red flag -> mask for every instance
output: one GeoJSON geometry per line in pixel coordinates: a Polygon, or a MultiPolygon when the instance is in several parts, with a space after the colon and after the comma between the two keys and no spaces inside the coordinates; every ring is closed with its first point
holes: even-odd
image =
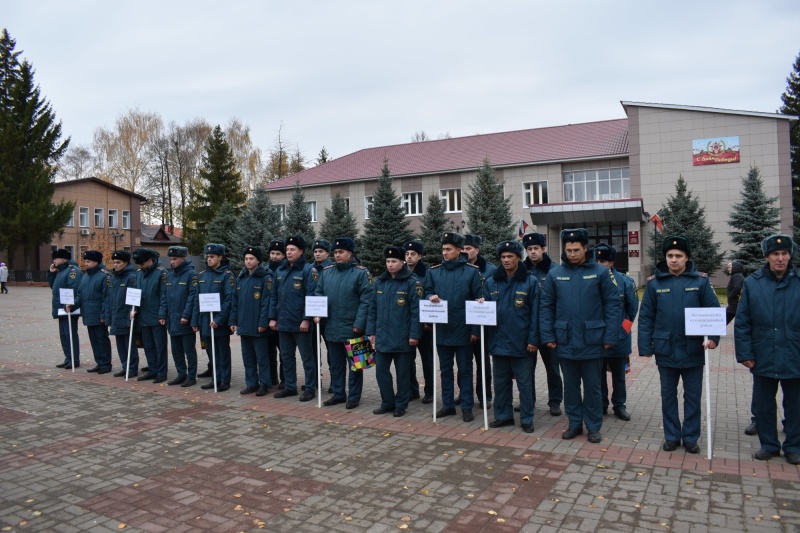
{"type": "Polygon", "coordinates": [[[650,221],[654,223],[658,231],[663,231],[663,224],[662,219],[658,214],[654,214],[650,219],[650,221]]]}

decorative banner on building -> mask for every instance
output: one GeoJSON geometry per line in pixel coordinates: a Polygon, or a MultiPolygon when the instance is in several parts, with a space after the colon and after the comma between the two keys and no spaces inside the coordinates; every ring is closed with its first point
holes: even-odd
{"type": "Polygon", "coordinates": [[[740,161],[739,141],[739,136],[724,137],[692,140],[693,160],[693,166],[710,165],[714,164],[737,163],[740,161]]]}

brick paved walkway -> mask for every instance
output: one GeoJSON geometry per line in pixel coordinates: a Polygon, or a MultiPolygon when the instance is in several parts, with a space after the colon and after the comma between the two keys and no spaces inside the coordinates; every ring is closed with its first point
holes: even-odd
{"type": "Polygon", "coordinates": [[[758,438],[742,435],[749,421],[750,373],[734,362],[731,338],[725,338],[712,356],[713,460],[705,459],[705,434],[699,456],[659,451],[662,439],[658,375],[654,362],[635,358],[627,381],[631,422],[606,417],[602,444],[588,444],[585,435],[569,442],[559,439],[567,418],[550,416],[546,410],[546,383],[541,364],[536,379],[538,398],[533,435],[523,434],[519,427],[483,431],[481,412],[471,424],[451,416],[432,424],[428,407],[416,400],[402,419],[371,414],[380,402],[373,371],[367,371],[361,407],[348,412],[343,405],[319,409],[314,402],[238,395],[244,384],[238,339],[232,342],[234,367],[232,390],[217,394],[194,387],[188,389],[87,373],[92,354],[84,328],[80,328],[84,366],[73,373],[53,367],[61,359],[56,322],[50,318],[48,288],[10,287],[11,294],[0,296],[0,531],[364,531],[617,531],[797,531],[800,527],[800,470],[779,458],[763,463],[750,458],[758,446],[758,438]]]}

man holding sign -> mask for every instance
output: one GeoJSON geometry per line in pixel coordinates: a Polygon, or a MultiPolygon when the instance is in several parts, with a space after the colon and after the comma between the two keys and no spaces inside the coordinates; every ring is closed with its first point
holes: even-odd
{"type": "Polygon", "coordinates": [[[80,288],[81,272],[76,263],[72,260],[70,251],[66,249],[57,249],[52,252],[52,260],[47,277],[48,283],[52,290],[52,317],[59,320],[59,331],[62,348],[64,355],[64,362],[55,365],[59,368],[72,369],[72,357],[74,353],[74,363],[76,368],[80,366],[80,353],[77,323],[79,318],[65,315],[59,315],[59,309],[68,312],[80,308],[80,288]],[[62,305],[60,299],[60,289],[73,289],[74,304],[62,305]],[[70,328],[72,332],[72,349],[70,345],[70,328]]]}
{"type": "Polygon", "coordinates": [[[776,396],[779,384],[782,388],[785,416],[785,438],[782,447],[787,463],[800,466],[800,338],[796,335],[800,328],[800,315],[796,312],[800,300],[800,277],[797,270],[792,269],[792,262],[797,254],[797,246],[788,235],[772,235],[760,243],[767,262],[764,267],[746,278],[736,315],[735,328],[735,349],[737,361],[750,370],[753,376],[753,393],[757,431],[761,447],[753,456],[756,460],[766,460],[780,455],[781,445],[778,437],[776,396]]]}
{"type": "Polygon", "coordinates": [[[126,377],[126,368],[128,368],[128,377],[134,377],[138,375],[139,356],[136,344],[130,341],[131,311],[131,306],[126,304],[127,288],[136,288],[136,272],[130,264],[131,254],[124,250],[118,250],[112,253],[112,270],[106,277],[106,295],[104,299],[104,321],[110,328],[109,334],[115,336],[115,341],[122,366],[121,370],[113,374],[117,377],[126,377]],[[130,345],[130,353],[127,353],[130,345]]]}

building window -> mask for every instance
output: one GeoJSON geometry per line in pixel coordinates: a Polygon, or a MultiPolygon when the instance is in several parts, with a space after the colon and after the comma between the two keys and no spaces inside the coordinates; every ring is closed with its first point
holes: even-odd
{"type": "MultiPolygon", "coordinates": [[[[343,197],[346,209],[349,211],[350,209],[350,198],[348,197],[343,197]]],[[[331,208],[333,204],[333,197],[332,199],[331,197],[330,202],[331,208]]]]}
{"type": "Polygon", "coordinates": [[[103,228],[104,220],[104,208],[94,208],[94,227],[99,228],[103,228]]]}
{"type": "Polygon", "coordinates": [[[281,222],[285,221],[286,215],[286,205],[284,204],[276,204],[275,207],[277,209],[279,216],[279,218],[281,222]]]}
{"type": "Polygon", "coordinates": [[[76,258],[74,250],[75,249],[74,245],[65,245],[64,248],[65,249],[69,251],[72,258],[73,258],[74,261],[76,258]]]}
{"type": "Polygon", "coordinates": [[[528,182],[523,184],[523,207],[528,207],[532,205],[548,204],[548,181],[539,181],[537,182],[528,182]]]}
{"type": "Polygon", "coordinates": [[[116,209],[109,209],[108,216],[108,227],[111,228],[117,228],[118,226],[118,210],[116,209]]]}
{"type": "Polygon", "coordinates": [[[130,211],[124,210],[122,212],[122,229],[129,230],[130,228],[130,211]]]}
{"type": "Polygon", "coordinates": [[[571,172],[564,173],[564,201],[569,202],[576,202],[606,200],[613,200],[630,198],[630,186],[629,167],[622,168],[571,172]]]}
{"type": "Polygon", "coordinates": [[[422,192],[415,192],[413,193],[404,193],[402,196],[402,203],[406,216],[422,215],[422,192]]]}
{"type": "Polygon", "coordinates": [[[444,205],[444,209],[446,213],[457,213],[462,211],[461,190],[460,188],[458,189],[440,190],[440,197],[444,205]]]}
{"type": "Polygon", "coordinates": [[[81,260],[83,260],[84,254],[88,251],[89,247],[86,245],[81,245],[80,248],[80,257],[76,258],[74,258],[78,263],[82,265],[81,260]]]}
{"type": "Polygon", "coordinates": [[[368,196],[364,198],[364,203],[365,219],[369,219],[369,214],[370,210],[373,205],[373,196],[368,196]]]}
{"type": "Polygon", "coordinates": [[[74,227],[74,209],[73,211],[70,216],[70,217],[65,226],[68,227],[74,227]]]}
{"type": "Polygon", "coordinates": [[[79,207],[79,226],[82,228],[89,228],[89,207],[79,207]]]}
{"type": "Polygon", "coordinates": [[[317,220],[317,205],[316,201],[311,201],[306,203],[307,208],[310,216],[310,221],[312,222],[316,222],[317,220]]]}

